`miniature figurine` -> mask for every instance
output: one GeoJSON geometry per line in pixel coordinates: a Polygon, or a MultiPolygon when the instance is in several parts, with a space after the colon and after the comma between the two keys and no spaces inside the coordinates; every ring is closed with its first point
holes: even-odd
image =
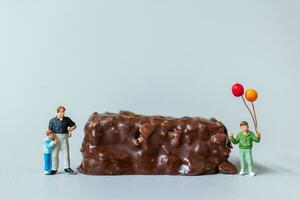
{"type": "Polygon", "coordinates": [[[48,130],[46,133],[47,138],[44,141],[44,174],[47,175],[52,175],[51,171],[52,167],[52,155],[53,147],[58,144],[58,141],[54,134],[55,133],[51,130],[48,130]]]}
{"type": "Polygon", "coordinates": [[[65,107],[61,106],[60,105],[57,109],[57,116],[51,119],[49,123],[49,130],[52,130],[57,138],[59,142],[54,148],[53,150],[52,157],[52,169],[50,173],[50,174],[54,174],[57,172],[59,165],[59,151],[62,151],[63,155],[64,169],[64,171],[68,173],[73,174],[74,172],[70,167],[69,145],[68,138],[72,136],[73,132],[76,128],[76,124],[70,118],[65,116],[65,111],[66,111],[65,107]]]}
{"type": "Polygon", "coordinates": [[[245,161],[246,161],[248,168],[248,172],[250,176],[254,176],[256,175],[253,170],[253,166],[252,149],[253,144],[252,146],[253,141],[257,143],[261,142],[260,141],[260,133],[256,128],[256,134],[249,130],[248,122],[244,121],[240,123],[241,132],[235,138],[231,132],[230,137],[230,141],[234,144],[239,144],[240,154],[240,175],[244,175],[246,174],[245,169],[245,161]]]}

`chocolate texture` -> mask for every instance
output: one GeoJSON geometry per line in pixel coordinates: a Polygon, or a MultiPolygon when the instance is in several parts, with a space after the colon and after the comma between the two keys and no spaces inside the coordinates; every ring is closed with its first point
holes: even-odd
{"type": "Polygon", "coordinates": [[[178,118],[159,116],[147,116],[139,115],[126,111],[122,111],[119,113],[105,113],[103,114],[93,113],[86,124],[84,130],[85,134],[81,149],[83,159],[81,165],[77,168],[81,173],[91,175],[199,175],[219,173],[233,174],[237,173],[237,169],[233,164],[228,161],[231,147],[226,128],[221,122],[214,119],[205,119],[197,117],[188,117],[178,118]]]}

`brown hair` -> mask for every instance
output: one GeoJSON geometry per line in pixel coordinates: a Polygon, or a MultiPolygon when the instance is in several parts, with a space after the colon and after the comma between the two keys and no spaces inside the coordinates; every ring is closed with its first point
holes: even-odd
{"type": "Polygon", "coordinates": [[[54,134],[53,130],[47,130],[46,133],[47,137],[48,136],[52,134],[54,134]]]}
{"type": "Polygon", "coordinates": [[[249,126],[247,121],[242,121],[240,124],[240,126],[245,126],[245,125],[249,126]]]}
{"type": "Polygon", "coordinates": [[[59,111],[63,109],[65,111],[66,110],[64,106],[58,106],[57,109],[57,113],[61,112],[59,111]]]}

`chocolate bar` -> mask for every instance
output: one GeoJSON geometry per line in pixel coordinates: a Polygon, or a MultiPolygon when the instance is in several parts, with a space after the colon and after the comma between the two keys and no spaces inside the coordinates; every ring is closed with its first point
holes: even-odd
{"type": "Polygon", "coordinates": [[[227,131],[223,123],[215,119],[206,119],[198,117],[187,117],[179,118],[159,116],[146,116],[140,115],[127,111],[122,111],[119,113],[105,113],[103,114],[93,113],[90,117],[84,128],[85,134],[81,149],[83,159],[81,165],[77,168],[81,173],[89,175],[199,175],[219,173],[232,174],[237,174],[237,168],[228,161],[229,155],[232,147],[228,137],[227,131]]]}

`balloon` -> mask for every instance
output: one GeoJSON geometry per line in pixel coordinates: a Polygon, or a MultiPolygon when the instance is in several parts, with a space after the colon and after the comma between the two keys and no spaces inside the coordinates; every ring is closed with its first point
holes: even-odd
{"type": "Polygon", "coordinates": [[[244,93],[244,89],[243,85],[242,85],[238,83],[237,83],[233,85],[232,88],[232,92],[234,96],[239,97],[243,95],[244,93]]]}
{"type": "Polygon", "coordinates": [[[257,92],[255,91],[257,90],[251,89],[247,89],[245,93],[245,97],[248,101],[252,102],[256,101],[256,100],[258,96],[257,92]]]}

